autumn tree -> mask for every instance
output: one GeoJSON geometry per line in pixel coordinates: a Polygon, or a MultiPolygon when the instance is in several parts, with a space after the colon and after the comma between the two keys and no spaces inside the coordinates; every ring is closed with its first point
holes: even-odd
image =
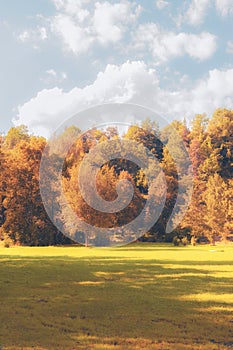
{"type": "Polygon", "coordinates": [[[212,244],[215,244],[216,238],[219,236],[224,237],[225,235],[224,228],[228,220],[229,216],[229,193],[227,196],[228,187],[225,181],[217,174],[213,174],[215,175],[209,177],[206,190],[204,194],[204,197],[206,205],[206,210],[205,219],[208,227],[208,231],[207,233],[209,237],[212,244]]]}
{"type": "MultiPolygon", "coordinates": [[[[50,221],[44,208],[40,194],[39,177],[39,170],[41,158],[46,142],[44,138],[24,135],[23,140],[19,134],[19,139],[14,138],[14,148],[12,143],[8,143],[8,164],[6,180],[6,197],[3,203],[6,210],[6,219],[3,226],[3,229],[15,243],[30,245],[43,245],[54,244],[59,241],[56,238],[57,230],[50,221]]],[[[11,130],[10,135],[18,135],[11,130]]],[[[6,139],[9,139],[8,134],[6,139]]]]}
{"type": "Polygon", "coordinates": [[[192,198],[191,202],[188,208],[185,208],[186,212],[184,217],[180,225],[182,229],[188,229],[192,236],[196,239],[205,236],[208,230],[208,227],[206,222],[207,210],[206,204],[204,200],[206,185],[206,183],[195,180],[193,189],[192,198]]]}
{"type": "Polygon", "coordinates": [[[5,139],[5,144],[7,149],[12,149],[18,144],[22,141],[29,141],[29,139],[28,128],[24,125],[19,125],[21,126],[11,128],[8,132],[5,139]]]}
{"type": "Polygon", "coordinates": [[[212,153],[210,156],[214,155],[217,160],[218,164],[218,171],[221,177],[228,179],[232,178],[233,150],[233,111],[225,109],[217,109],[210,120],[207,130],[208,134],[211,139],[212,149],[212,153]]]}
{"type": "MultiPolygon", "coordinates": [[[[63,189],[68,203],[77,215],[95,227],[116,228],[117,234],[124,234],[119,228],[139,215],[150,196],[157,198],[158,193],[152,193],[147,179],[156,180],[157,173],[151,165],[147,167],[139,166],[137,160],[142,160],[144,148],[147,159],[152,155],[157,159],[166,179],[167,193],[164,209],[158,221],[149,231],[150,239],[169,240],[175,233],[165,235],[165,229],[176,204],[177,211],[172,223],[178,224],[186,210],[187,199],[190,197],[189,188],[191,168],[187,154],[188,150],[194,173],[194,187],[192,199],[185,217],[176,231],[197,237],[203,235],[208,236],[213,244],[218,234],[225,239],[233,234],[232,211],[232,190],[233,111],[225,109],[217,109],[211,119],[203,115],[196,115],[188,128],[185,121],[174,121],[160,131],[156,123],[147,119],[139,125],[132,125],[123,134],[114,126],[94,128],[84,133],[74,126],[69,126],[59,135],[53,135],[48,145],[45,139],[29,135],[27,127],[21,126],[10,129],[6,137],[0,137],[0,221],[1,231],[8,235],[15,243],[35,245],[55,244],[67,241],[54,223],[62,229],[63,225],[69,225],[73,230],[71,235],[74,239],[79,233],[72,223],[74,218],[63,204],[63,200],[57,180],[62,169],[63,189]],[[122,202],[126,207],[115,213],[106,213],[91,207],[82,196],[78,181],[80,167],[84,159],[88,158],[94,149],[108,143],[108,154],[115,154],[116,158],[101,162],[101,154],[94,153],[93,163],[100,163],[96,181],[98,196],[110,204],[117,199],[117,185],[120,180],[128,180],[122,182],[122,202]],[[112,140],[129,141],[130,149],[118,153],[116,143],[107,142],[112,140]],[[39,182],[39,170],[41,163],[41,157],[46,145],[47,156],[44,160],[45,170],[43,181],[39,182]],[[134,193],[132,201],[128,204],[127,199],[129,188],[126,183],[131,183],[134,193]],[[40,189],[47,204],[48,216],[43,205],[40,189]],[[129,159],[129,154],[134,154],[134,161],[129,159]]],[[[91,201],[97,201],[89,184],[93,174],[91,168],[85,172],[84,180],[86,195],[91,201]]],[[[96,240],[96,244],[107,244],[110,237],[93,237],[91,230],[83,239],[87,244],[96,240]]]]}
{"type": "Polygon", "coordinates": [[[5,140],[4,136],[0,134],[0,227],[4,224],[5,220],[5,208],[3,204],[4,200],[6,197],[6,187],[7,167],[7,156],[4,148],[4,144],[5,140]]]}

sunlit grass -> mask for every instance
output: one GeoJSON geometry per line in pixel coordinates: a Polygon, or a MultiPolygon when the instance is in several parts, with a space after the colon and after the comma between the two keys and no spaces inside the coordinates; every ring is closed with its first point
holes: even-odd
{"type": "Polygon", "coordinates": [[[228,304],[232,304],[233,306],[233,293],[229,294],[230,293],[221,293],[221,290],[219,294],[215,293],[205,293],[189,294],[188,296],[184,296],[184,297],[180,299],[185,300],[192,300],[200,302],[204,302],[208,301],[218,303],[228,304]]]}
{"type": "Polygon", "coordinates": [[[0,276],[1,280],[0,297],[1,314],[0,319],[0,343],[4,349],[67,349],[169,349],[204,349],[208,350],[233,348],[233,246],[219,246],[215,248],[208,246],[184,247],[174,247],[170,245],[135,244],[130,246],[114,249],[104,249],[77,247],[50,247],[36,248],[22,247],[0,249],[0,276]]]}

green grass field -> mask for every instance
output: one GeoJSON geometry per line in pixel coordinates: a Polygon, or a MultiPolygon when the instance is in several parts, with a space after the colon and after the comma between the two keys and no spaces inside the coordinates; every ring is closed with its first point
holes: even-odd
{"type": "Polygon", "coordinates": [[[233,246],[219,246],[173,247],[169,245],[135,244],[127,247],[102,249],[81,247],[9,248],[0,248],[0,305],[1,309],[0,324],[0,349],[68,349],[167,349],[183,350],[208,349],[233,349],[233,246]]]}

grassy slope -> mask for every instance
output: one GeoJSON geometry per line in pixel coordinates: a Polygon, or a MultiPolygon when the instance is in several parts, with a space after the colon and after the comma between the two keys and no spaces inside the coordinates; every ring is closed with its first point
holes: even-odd
{"type": "Polygon", "coordinates": [[[114,249],[104,249],[69,247],[21,248],[0,249],[0,343],[4,349],[131,349],[212,349],[233,349],[233,246],[215,248],[208,246],[176,248],[169,246],[143,244],[114,249]]]}

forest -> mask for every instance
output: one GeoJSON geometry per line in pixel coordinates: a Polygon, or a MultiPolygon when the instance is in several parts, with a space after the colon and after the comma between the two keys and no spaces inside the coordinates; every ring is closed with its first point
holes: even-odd
{"type": "MultiPolygon", "coordinates": [[[[172,242],[176,245],[199,242],[206,242],[214,244],[218,241],[228,242],[233,239],[233,110],[217,109],[210,118],[205,115],[195,115],[189,126],[185,121],[175,120],[161,130],[156,123],[147,119],[140,125],[131,126],[121,134],[116,127],[94,128],[85,133],[74,126],[70,126],[58,137],[54,136],[54,142],[48,165],[48,172],[51,163],[62,164],[62,182],[65,195],[72,209],[79,217],[95,227],[119,228],[139,215],[151,195],[146,172],[136,164],[123,158],[113,159],[102,165],[97,177],[97,192],[107,201],[116,200],[116,187],[119,180],[128,180],[132,185],[134,192],[132,200],[123,210],[107,214],[89,206],[84,199],[77,182],[77,178],[83,158],[97,145],[109,140],[133,140],[147,148],[157,159],[166,179],[167,192],[163,209],[157,221],[139,240],[153,242],[172,242]],[[184,200],[179,203],[179,212],[175,218],[178,223],[172,233],[166,233],[166,226],[176,201],[179,186],[184,200]],[[183,153],[173,145],[174,140],[173,129],[179,134],[191,160],[191,165],[188,166],[183,153]],[[192,199],[187,209],[184,205],[187,194],[185,183],[191,175],[193,183],[192,199]],[[62,160],[60,148],[64,147],[72,135],[77,139],[62,160]],[[184,169],[185,176],[179,180],[174,154],[184,169]],[[179,215],[185,211],[184,217],[179,221],[179,215]],[[173,147],[173,157],[168,151],[173,147]]],[[[20,245],[39,246],[71,244],[73,240],[83,242],[83,232],[70,232],[68,239],[52,222],[60,221],[59,226],[72,224],[72,219],[57,199],[56,204],[51,200],[51,212],[49,217],[42,201],[39,177],[41,158],[47,144],[47,139],[29,134],[27,127],[22,125],[10,129],[6,135],[1,134],[0,139],[0,239],[3,246],[20,245]],[[54,211],[56,217],[51,220],[54,211]]],[[[89,241],[84,237],[84,244],[109,245],[109,237],[92,237],[90,232],[89,241]]],[[[59,197],[59,192],[55,186],[49,190],[59,197]]],[[[55,178],[54,170],[51,166],[50,178],[55,178]]],[[[161,194],[156,193],[157,201],[161,194]]],[[[87,180],[91,174],[86,175],[87,180]]]]}

